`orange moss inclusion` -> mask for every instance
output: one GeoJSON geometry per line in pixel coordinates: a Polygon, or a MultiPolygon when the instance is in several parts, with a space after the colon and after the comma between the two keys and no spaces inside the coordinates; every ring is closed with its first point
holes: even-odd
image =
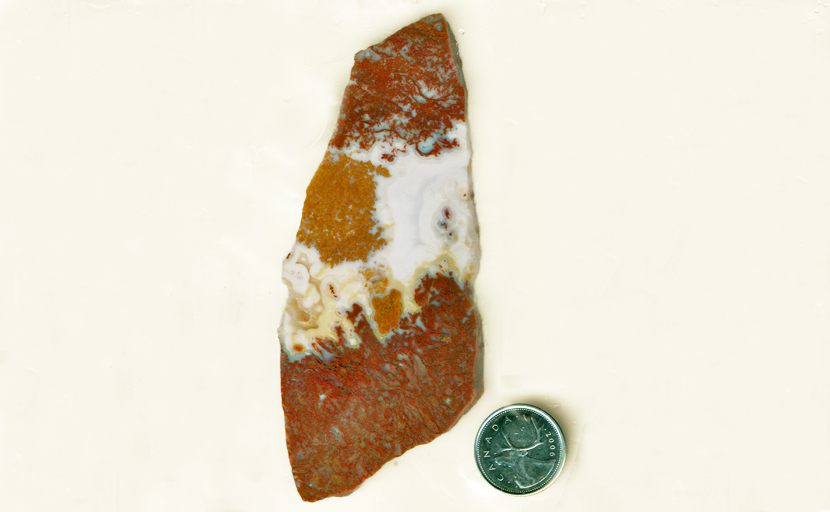
{"type": "Polygon", "coordinates": [[[370,294],[381,294],[386,290],[389,284],[388,278],[384,267],[365,267],[360,269],[360,273],[365,281],[365,285],[370,294]]]}
{"type": "Polygon", "coordinates": [[[373,317],[379,333],[385,335],[391,330],[398,327],[399,323],[399,318],[402,311],[401,292],[393,287],[387,295],[373,297],[371,301],[374,310],[373,317]]]}
{"type": "Polygon", "coordinates": [[[347,157],[327,154],[309,184],[303,210],[302,221],[297,234],[297,241],[317,249],[323,262],[334,266],[344,261],[365,261],[370,253],[384,246],[386,242],[382,237],[382,228],[374,221],[375,197],[374,175],[389,176],[388,170],[374,165],[369,162],[359,162],[347,157]]]}

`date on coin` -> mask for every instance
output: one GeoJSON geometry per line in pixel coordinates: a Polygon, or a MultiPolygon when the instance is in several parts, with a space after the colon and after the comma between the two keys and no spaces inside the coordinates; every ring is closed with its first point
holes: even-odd
{"type": "Polygon", "coordinates": [[[484,477],[491,485],[504,492],[517,495],[529,495],[542,491],[554,481],[562,470],[566,455],[565,439],[561,429],[556,421],[543,410],[530,405],[516,404],[498,409],[489,416],[480,427],[475,443],[475,455],[478,468],[484,477]]]}

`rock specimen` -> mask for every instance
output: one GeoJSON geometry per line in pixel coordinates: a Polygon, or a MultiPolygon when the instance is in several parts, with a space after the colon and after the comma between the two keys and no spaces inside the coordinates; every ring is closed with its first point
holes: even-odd
{"type": "Polygon", "coordinates": [[[447,431],[482,393],[482,326],[473,299],[473,282],[479,265],[479,241],[469,170],[470,154],[465,112],[465,89],[454,39],[442,15],[436,14],[409,25],[382,42],[358,53],[341,108],[340,117],[324,158],[309,186],[295,245],[284,262],[283,278],[290,290],[280,329],[282,395],[288,450],[297,488],[303,500],[312,501],[349,493],[392,458],[447,431]]]}

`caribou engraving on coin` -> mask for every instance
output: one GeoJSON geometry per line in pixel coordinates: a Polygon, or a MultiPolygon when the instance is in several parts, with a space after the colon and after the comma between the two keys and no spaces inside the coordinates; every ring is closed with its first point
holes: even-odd
{"type": "Polygon", "coordinates": [[[565,457],[565,448],[564,437],[559,426],[552,417],[542,410],[532,406],[518,404],[497,410],[483,423],[476,440],[476,459],[481,473],[494,487],[511,494],[533,494],[547,487],[558,475],[563,465],[565,457]]]}

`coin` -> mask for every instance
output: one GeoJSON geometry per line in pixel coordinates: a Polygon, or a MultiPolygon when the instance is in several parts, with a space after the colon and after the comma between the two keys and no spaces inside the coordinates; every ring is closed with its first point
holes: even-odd
{"type": "Polygon", "coordinates": [[[477,465],[482,475],[492,486],[506,493],[517,495],[528,495],[537,493],[548,487],[560,474],[566,458],[566,449],[564,436],[558,423],[545,411],[535,406],[523,404],[514,404],[496,410],[484,421],[479,430],[475,442],[475,454],[477,465]]]}

